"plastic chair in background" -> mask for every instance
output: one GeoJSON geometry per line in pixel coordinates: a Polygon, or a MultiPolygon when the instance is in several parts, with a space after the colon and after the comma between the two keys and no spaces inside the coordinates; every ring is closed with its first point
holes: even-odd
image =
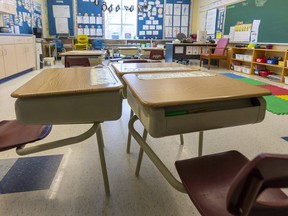
{"type": "Polygon", "coordinates": [[[58,58],[60,53],[65,52],[65,49],[63,43],[61,39],[54,39],[53,38],[52,43],[55,43],[56,51],[56,56],[54,57],[58,58]]]}
{"type": "Polygon", "coordinates": [[[87,35],[81,34],[83,35],[78,35],[77,38],[77,43],[75,45],[75,49],[78,50],[88,50],[89,48],[89,39],[87,35]]]}
{"type": "Polygon", "coordinates": [[[88,58],[66,58],[65,61],[65,67],[86,67],[90,66],[90,62],[88,58]]]}
{"type": "Polygon", "coordinates": [[[97,50],[101,50],[104,49],[104,45],[102,40],[99,40],[95,39],[94,41],[93,39],[93,44],[92,45],[93,49],[97,50]]]}
{"type": "Polygon", "coordinates": [[[227,151],[229,152],[218,153],[189,159],[175,162],[176,169],[190,198],[202,216],[234,215],[245,216],[251,215],[264,216],[276,215],[281,216],[288,215],[288,196],[280,188],[288,188],[288,155],[272,154],[261,154],[250,161],[243,155],[237,151],[227,151]]]}
{"type": "Polygon", "coordinates": [[[154,49],[156,50],[151,50],[149,57],[149,59],[154,60],[160,60],[165,59],[164,52],[164,50],[162,49],[154,49]]]}
{"type": "MultiPolygon", "coordinates": [[[[211,48],[215,50],[214,51],[213,54],[211,49],[210,48],[208,53],[201,53],[200,56],[200,66],[201,68],[203,58],[208,60],[208,71],[210,68],[211,60],[217,60],[217,65],[219,68],[219,62],[222,58],[222,60],[227,60],[228,56],[228,54],[227,47],[229,42],[229,38],[222,38],[217,42],[217,46],[215,48],[211,48]]],[[[227,70],[228,68],[228,60],[227,62],[227,70]]]]}

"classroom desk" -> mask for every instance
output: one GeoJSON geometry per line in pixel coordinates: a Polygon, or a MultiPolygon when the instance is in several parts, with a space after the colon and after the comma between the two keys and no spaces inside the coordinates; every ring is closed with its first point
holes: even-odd
{"type": "Polygon", "coordinates": [[[135,46],[127,47],[123,46],[125,47],[120,46],[122,47],[114,48],[114,54],[117,49],[120,55],[129,56],[133,58],[137,57],[138,55],[139,57],[139,48],[135,46]]]}
{"type": "Polygon", "coordinates": [[[99,58],[105,55],[106,55],[106,50],[76,50],[78,51],[74,50],[73,51],[69,51],[61,53],[59,55],[64,57],[64,64],[66,68],[66,59],[71,58],[99,58]]]}
{"type": "MultiPolygon", "coordinates": [[[[113,63],[112,66],[118,77],[122,82],[124,86],[123,93],[123,97],[127,99],[127,87],[126,83],[122,80],[123,75],[128,74],[134,74],[155,73],[165,73],[174,72],[195,71],[200,69],[198,68],[197,68],[180,64],[173,62],[156,62],[152,63],[113,63]]],[[[130,153],[131,137],[130,132],[128,135],[127,146],[127,153],[130,153]]],[[[180,143],[183,144],[184,140],[183,135],[180,135],[180,143]]],[[[134,114],[133,110],[131,110],[130,117],[131,118],[134,114]]]]}
{"type": "MultiPolygon", "coordinates": [[[[194,71],[200,70],[200,68],[196,67],[189,66],[173,62],[155,62],[153,63],[114,63],[113,62],[112,67],[120,80],[123,81],[122,79],[123,75],[128,74],[152,73],[175,72],[194,71]]],[[[125,82],[123,82],[124,86],[124,97],[126,97],[126,91],[127,87],[125,82]]]]}
{"type": "MultiPolygon", "coordinates": [[[[48,54],[49,56],[47,57],[53,57],[56,58],[57,56],[57,50],[56,43],[50,41],[48,42],[44,42],[40,43],[42,44],[44,54],[47,54],[46,53],[46,49],[48,49],[48,54]]],[[[46,57],[48,56],[44,55],[44,57],[46,57]]]]}
{"type": "Polygon", "coordinates": [[[150,54],[151,51],[156,50],[163,50],[164,54],[165,57],[165,53],[166,49],[161,47],[141,47],[141,55],[142,59],[144,56],[145,60],[147,58],[149,58],[150,54]]]}
{"type": "MultiPolygon", "coordinates": [[[[128,87],[127,98],[129,104],[136,115],[131,118],[129,122],[129,131],[139,144],[141,148],[136,170],[138,176],[141,163],[143,152],[145,152],[169,183],[176,189],[182,192],[185,192],[183,185],[175,178],[147,143],[134,128],[134,123],[139,119],[149,134],[153,137],[161,137],[183,133],[187,133],[234,126],[239,125],[258,123],[264,119],[266,104],[262,96],[272,94],[268,90],[224,76],[212,74],[207,76],[189,77],[193,73],[187,73],[189,76],[179,78],[175,72],[174,78],[169,78],[153,79],[153,74],[126,74],[122,77],[128,87]]],[[[157,78],[159,74],[154,74],[157,78]]],[[[174,74],[170,73],[168,77],[174,74]]]]}
{"type": "Polygon", "coordinates": [[[101,68],[80,67],[76,68],[59,68],[47,69],[42,72],[12,93],[11,96],[17,98],[15,105],[16,119],[25,124],[94,124],[89,130],[81,135],[41,145],[21,148],[16,150],[18,154],[22,155],[29,154],[45,150],[81,142],[96,133],[103,176],[106,193],[109,194],[109,185],[103,148],[103,140],[100,123],[104,121],[116,120],[120,118],[122,113],[122,90],[123,86],[115,74],[107,67],[101,68]]]}

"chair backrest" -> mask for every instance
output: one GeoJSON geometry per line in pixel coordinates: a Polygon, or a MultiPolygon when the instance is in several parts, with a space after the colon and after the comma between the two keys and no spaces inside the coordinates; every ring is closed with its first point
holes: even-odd
{"type": "Polygon", "coordinates": [[[149,59],[154,60],[160,60],[165,58],[164,55],[164,50],[160,50],[159,48],[159,50],[155,49],[156,50],[151,50],[150,52],[149,59]]]}
{"type": "Polygon", "coordinates": [[[265,189],[270,188],[283,188],[288,187],[288,155],[270,154],[260,154],[255,158],[244,166],[237,175],[234,179],[229,190],[227,197],[227,207],[228,211],[234,215],[250,215],[261,215],[259,214],[266,211],[265,215],[288,215],[288,197],[283,197],[282,201],[276,200],[278,201],[274,202],[265,200],[265,202],[257,198],[265,189]],[[279,214],[276,214],[278,210],[279,214]]]}
{"type": "Polygon", "coordinates": [[[74,67],[76,66],[81,67],[81,66],[85,67],[89,67],[90,65],[89,59],[87,58],[66,58],[65,63],[65,67],[74,67]]]}
{"type": "Polygon", "coordinates": [[[63,43],[61,39],[53,39],[52,42],[56,44],[57,52],[61,52],[64,48],[64,47],[63,43]]]}
{"type": "Polygon", "coordinates": [[[229,38],[221,38],[217,43],[217,45],[215,49],[213,54],[215,55],[222,56],[225,54],[225,50],[227,47],[229,42],[229,38]]]}
{"type": "Polygon", "coordinates": [[[102,40],[95,40],[97,39],[93,40],[93,48],[95,49],[99,49],[99,50],[104,48],[104,45],[102,40]]]}
{"type": "Polygon", "coordinates": [[[82,35],[78,35],[77,38],[77,42],[80,43],[84,44],[88,43],[88,36],[83,34],[82,35]]]}

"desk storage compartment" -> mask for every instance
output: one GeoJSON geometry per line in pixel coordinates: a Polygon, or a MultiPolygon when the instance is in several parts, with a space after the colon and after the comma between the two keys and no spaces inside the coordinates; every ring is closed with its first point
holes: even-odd
{"type": "Polygon", "coordinates": [[[252,124],[260,122],[264,119],[266,106],[265,100],[262,97],[258,98],[253,98],[233,100],[198,104],[194,104],[182,106],[162,108],[151,108],[144,106],[128,91],[128,101],[131,107],[142,123],[151,136],[156,138],[171,135],[214,129],[248,124],[252,124]]]}
{"type": "Polygon", "coordinates": [[[89,123],[106,121],[111,120],[116,120],[120,118],[122,113],[122,95],[121,90],[117,91],[104,92],[70,95],[66,95],[55,97],[30,98],[16,99],[15,108],[17,119],[22,122],[28,124],[58,124],[89,123]]]}

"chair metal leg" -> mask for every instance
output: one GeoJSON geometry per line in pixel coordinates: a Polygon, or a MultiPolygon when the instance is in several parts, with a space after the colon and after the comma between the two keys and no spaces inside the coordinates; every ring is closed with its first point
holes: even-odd
{"type": "MultiPolygon", "coordinates": [[[[129,130],[128,129],[128,134],[127,145],[126,152],[129,153],[130,153],[131,139],[131,134],[129,130]]],[[[130,115],[130,120],[134,114],[133,110],[131,108],[130,115]]]]}
{"type": "Polygon", "coordinates": [[[201,131],[199,133],[199,139],[198,152],[198,156],[202,156],[203,148],[203,139],[204,133],[205,132],[201,131]]]}
{"type": "MultiPolygon", "coordinates": [[[[139,176],[139,174],[141,166],[143,155],[143,149],[141,147],[140,145],[140,148],[138,157],[136,169],[135,174],[137,176],[139,176]]],[[[145,142],[147,139],[147,130],[145,129],[144,128],[142,137],[145,142]]]]}
{"type": "Polygon", "coordinates": [[[110,193],[109,182],[108,178],[106,165],[104,151],[103,147],[104,145],[103,137],[100,123],[96,132],[96,134],[98,146],[100,160],[102,172],[104,184],[106,194],[109,195],[110,193]]]}

